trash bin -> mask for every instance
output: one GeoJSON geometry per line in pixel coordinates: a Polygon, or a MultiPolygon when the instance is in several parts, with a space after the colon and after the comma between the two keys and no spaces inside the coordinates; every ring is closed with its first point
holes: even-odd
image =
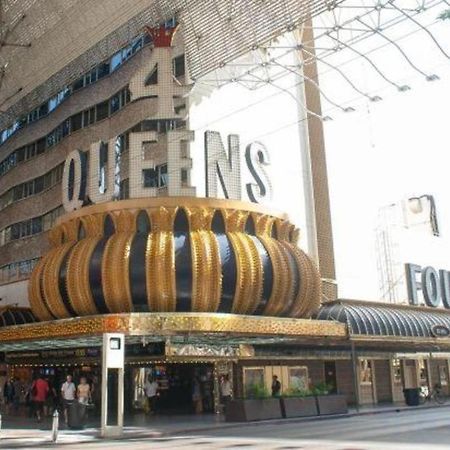
{"type": "Polygon", "coordinates": [[[83,404],[75,400],[69,405],[68,410],[68,424],[69,428],[74,429],[82,429],[85,425],[86,409],[86,405],[83,404]]]}
{"type": "Polygon", "coordinates": [[[409,388],[403,390],[406,404],[409,406],[418,406],[420,402],[420,388],[409,388]]]}

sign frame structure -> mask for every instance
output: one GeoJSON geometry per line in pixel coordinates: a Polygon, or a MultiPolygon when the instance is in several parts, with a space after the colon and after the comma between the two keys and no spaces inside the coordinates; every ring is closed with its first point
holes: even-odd
{"type": "Polygon", "coordinates": [[[101,399],[101,437],[106,438],[114,438],[121,437],[123,433],[124,399],[124,375],[125,335],[122,333],[104,333],[102,343],[102,376],[101,399]],[[108,389],[108,372],[112,369],[118,369],[117,386],[117,420],[115,425],[108,425],[108,400],[109,396],[108,389]]]}

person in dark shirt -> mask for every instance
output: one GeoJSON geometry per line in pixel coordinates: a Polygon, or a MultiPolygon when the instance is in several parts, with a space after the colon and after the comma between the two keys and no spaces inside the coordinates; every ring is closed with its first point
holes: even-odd
{"type": "Polygon", "coordinates": [[[273,376],[272,387],[272,395],[273,397],[277,397],[280,395],[281,391],[281,384],[279,380],[278,379],[277,375],[275,375],[273,376]]]}

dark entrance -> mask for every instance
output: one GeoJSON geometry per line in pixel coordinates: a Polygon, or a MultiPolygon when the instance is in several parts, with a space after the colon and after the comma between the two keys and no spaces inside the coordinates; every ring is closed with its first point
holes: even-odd
{"type": "Polygon", "coordinates": [[[143,393],[143,385],[148,377],[155,379],[158,383],[158,395],[154,413],[159,414],[179,414],[210,413],[214,412],[214,388],[213,365],[206,363],[189,364],[183,363],[181,364],[174,363],[170,364],[160,364],[150,365],[144,368],[134,369],[134,380],[140,379],[138,383],[135,382],[135,390],[137,394],[143,393]]]}
{"type": "Polygon", "coordinates": [[[335,361],[325,361],[324,363],[325,377],[325,382],[327,385],[331,387],[330,392],[330,393],[334,394],[337,393],[337,384],[336,369],[336,365],[335,361]]]}

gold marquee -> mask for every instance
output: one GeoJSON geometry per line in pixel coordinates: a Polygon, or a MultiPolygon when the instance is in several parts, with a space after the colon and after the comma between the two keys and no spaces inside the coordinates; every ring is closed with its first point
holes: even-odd
{"type": "Polygon", "coordinates": [[[293,317],[310,317],[319,307],[321,294],[319,273],[310,258],[297,247],[298,231],[283,215],[254,204],[236,201],[179,197],[166,197],[113,202],[89,206],[63,216],[50,233],[51,249],[41,260],[33,272],[29,287],[30,302],[34,314],[40,321],[99,314],[137,312],[201,312],[293,317]]]}

